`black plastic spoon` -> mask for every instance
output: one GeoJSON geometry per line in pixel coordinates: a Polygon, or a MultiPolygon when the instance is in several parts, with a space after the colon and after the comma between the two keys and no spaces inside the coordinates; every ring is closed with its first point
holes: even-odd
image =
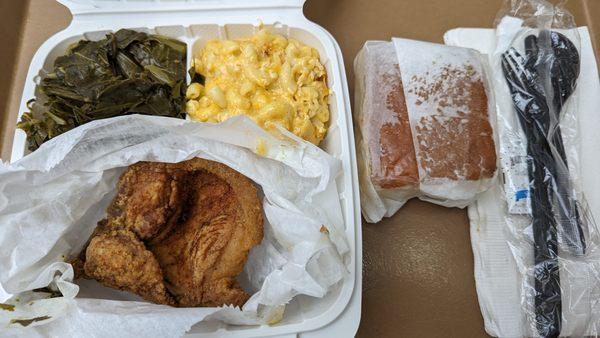
{"type": "Polygon", "coordinates": [[[543,50],[548,50],[547,56],[542,56],[548,62],[547,69],[540,74],[548,75],[552,88],[552,102],[551,111],[555,123],[548,132],[555,150],[559,156],[555,156],[554,176],[556,182],[554,194],[558,211],[558,222],[562,229],[562,238],[567,250],[572,254],[578,256],[584,255],[586,251],[586,244],[583,226],[578,203],[571,192],[570,176],[568,170],[568,163],[559,122],[566,102],[575,91],[580,71],[580,55],[575,45],[563,34],[553,31],[543,30],[536,41],[540,41],[545,45],[543,50]]]}

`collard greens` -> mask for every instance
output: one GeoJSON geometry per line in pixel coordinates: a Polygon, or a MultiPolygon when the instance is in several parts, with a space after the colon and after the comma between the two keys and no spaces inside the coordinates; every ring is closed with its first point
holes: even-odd
{"type": "Polygon", "coordinates": [[[35,105],[36,99],[27,102],[30,112],[24,113],[17,127],[26,131],[28,148],[33,151],[49,139],[85,123],[93,120],[134,113],[185,118],[186,64],[186,44],[169,38],[123,29],[99,41],[82,40],[69,47],[66,55],[58,57],[55,61],[53,71],[44,77],[38,88],[46,97],[42,105],[35,105]]]}

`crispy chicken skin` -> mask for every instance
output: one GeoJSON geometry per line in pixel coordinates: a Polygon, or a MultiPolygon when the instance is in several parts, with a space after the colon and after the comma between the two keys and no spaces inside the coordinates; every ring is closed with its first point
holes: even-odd
{"type": "Polygon", "coordinates": [[[140,295],[150,301],[162,304],[175,305],[174,300],[166,289],[162,276],[161,269],[158,262],[151,252],[145,249],[144,244],[137,238],[133,232],[126,230],[113,230],[94,237],[90,242],[87,252],[85,266],[85,272],[102,282],[106,286],[126,290],[140,295]]]}
{"type": "Polygon", "coordinates": [[[240,287],[235,278],[242,271],[250,249],[259,243],[263,236],[263,223],[262,208],[256,188],[248,178],[220,163],[198,158],[175,164],[141,162],[129,167],[119,180],[118,193],[107,211],[107,218],[99,223],[84,251],[74,263],[75,269],[80,276],[95,279],[107,286],[136,293],[145,299],[157,303],[184,307],[232,305],[241,306],[247,301],[248,295],[240,287]]]}

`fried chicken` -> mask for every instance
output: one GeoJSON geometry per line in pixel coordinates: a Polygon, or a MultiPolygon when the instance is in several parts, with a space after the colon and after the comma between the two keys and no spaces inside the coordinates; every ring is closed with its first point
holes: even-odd
{"type": "Polygon", "coordinates": [[[107,211],[107,218],[99,223],[86,248],[74,264],[75,268],[83,277],[92,278],[107,286],[132,292],[152,302],[182,307],[231,305],[240,306],[246,302],[249,296],[241,289],[235,278],[242,271],[250,250],[262,240],[263,232],[262,206],[257,194],[257,189],[248,178],[220,163],[197,158],[176,164],[141,162],[129,167],[120,179],[118,193],[107,211]]]}
{"type": "Polygon", "coordinates": [[[166,288],[159,263],[150,251],[146,250],[144,244],[130,230],[112,230],[92,238],[86,255],[85,270],[86,274],[92,276],[106,286],[126,290],[137,294],[148,300],[156,303],[172,305],[176,304],[166,288]]]}

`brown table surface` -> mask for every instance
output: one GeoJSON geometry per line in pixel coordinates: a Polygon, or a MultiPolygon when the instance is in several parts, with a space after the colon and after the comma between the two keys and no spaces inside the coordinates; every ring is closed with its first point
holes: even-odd
{"type": "MultiPolygon", "coordinates": [[[[468,222],[465,210],[445,208],[412,200],[393,217],[374,225],[363,224],[363,292],[361,324],[358,333],[358,337],[486,337],[476,295],[473,274],[473,258],[469,239],[468,222]]],[[[352,93],[353,83],[352,61],[365,40],[372,39],[388,39],[393,36],[440,42],[445,31],[457,27],[491,27],[502,0],[309,0],[305,6],[306,16],[331,32],[341,46],[352,93]]],[[[5,70],[0,73],[0,126],[1,158],[8,160],[14,127],[24,81],[30,60],[37,48],[49,37],[69,24],[70,16],[68,11],[53,0],[0,0],[0,32],[4,33],[0,40],[0,62],[5,70]]],[[[571,0],[568,6],[572,11],[578,24],[590,26],[596,47],[600,44],[598,32],[594,25],[600,17],[600,0],[571,0]]]]}

